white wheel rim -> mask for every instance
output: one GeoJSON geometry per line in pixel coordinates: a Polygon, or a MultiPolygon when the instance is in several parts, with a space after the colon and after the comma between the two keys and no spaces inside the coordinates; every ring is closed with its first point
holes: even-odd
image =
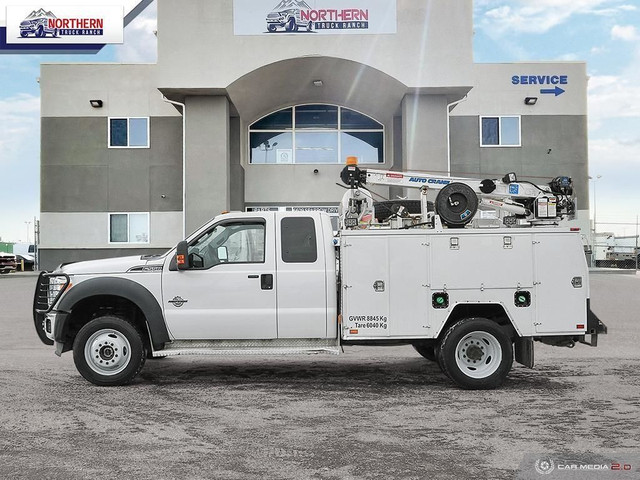
{"type": "Polygon", "coordinates": [[[469,377],[478,379],[488,377],[497,371],[502,361],[502,349],[498,340],[492,334],[482,331],[474,331],[463,337],[458,344],[455,351],[456,359],[456,363],[461,372],[469,377]]]}
{"type": "Polygon", "coordinates": [[[129,363],[131,358],[131,349],[129,341],[121,332],[111,329],[103,329],[94,333],[87,341],[84,349],[85,359],[89,367],[95,372],[101,375],[110,376],[115,375],[123,371],[129,363]]]}

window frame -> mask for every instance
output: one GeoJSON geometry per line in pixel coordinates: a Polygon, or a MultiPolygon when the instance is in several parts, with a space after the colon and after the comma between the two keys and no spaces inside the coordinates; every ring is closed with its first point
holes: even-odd
{"type": "Polygon", "coordinates": [[[150,212],[108,212],[107,217],[108,235],[107,237],[109,245],[147,245],[151,243],[150,220],[150,212]],[[147,220],[146,224],[147,236],[147,242],[130,241],[130,215],[142,215],[142,214],[146,215],[147,220]],[[127,241],[125,242],[111,241],[111,215],[127,215],[127,241]]]}
{"type": "Polygon", "coordinates": [[[485,148],[518,148],[522,147],[522,126],[521,115],[483,115],[479,116],[479,139],[480,147],[485,148]],[[508,145],[502,144],[502,128],[501,126],[503,118],[518,118],[518,144],[508,145]],[[482,124],[484,119],[493,119],[498,118],[498,144],[496,145],[483,143],[483,126],[482,124]]]}
{"type": "Polygon", "coordinates": [[[262,116],[249,124],[247,128],[248,135],[247,148],[247,155],[248,165],[340,165],[344,162],[342,148],[342,133],[382,133],[382,162],[368,163],[364,165],[384,165],[386,162],[386,129],[385,125],[374,118],[355,109],[334,104],[326,103],[311,102],[286,106],[262,116]],[[337,129],[316,127],[308,128],[303,127],[299,129],[299,133],[336,133],[338,149],[337,156],[337,162],[330,162],[296,163],[296,108],[308,105],[313,105],[337,107],[337,125],[337,129]],[[293,162],[258,163],[252,162],[251,149],[251,133],[291,133],[292,144],[293,162]],[[292,123],[290,128],[280,129],[263,129],[255,130],[250,127],[271,115],[285,109],[292,109],[292,123]],[[353,128],[345,129],[342,128],[342,109],[350,110],[366,117],[370,119],[382,127],[378,129],[357,129],[353,128]]]}
{"type": "Polygon", "coordinates": [[[107,124],[108,128],[107,135],[107,144],[108,148],[113,149],[146,149],[150,148],[150,116],[117,116],[111,117],[110,115],[107,119],[107,124]],[[129,145],[131,136],[130,133],[130,129],[131,119],[146,119],[147,123],[146,134],[146,145],[133,146],[129,145]],[[117,146],[111,145],[111,120],[127,120],[127,146],[117,146]]]}
{"type": "Polygon", "coordinates": [[[210,226],[210,227],[195,238],[189,241],[188,240],[187,249],[191,248],[195,244],[202,238],[217,227],[238,224],[258,224],[263,227],[264,241],[263,260],[260,262],[222,262],[208,267],[198,268],[191,267],[190,270],[201,271],[206,271],[221,265],[261,265],[266,263],[267,259],[267,220],[264,218],[257,217],[255,218],[248,218],[240,220],[236,219],[231,219],[223,220],[210,226]]]}

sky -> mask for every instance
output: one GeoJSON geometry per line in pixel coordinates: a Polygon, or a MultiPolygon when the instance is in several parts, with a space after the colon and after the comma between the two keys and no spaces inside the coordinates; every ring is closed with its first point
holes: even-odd
{"type": "MultiPolygon", "coordinates": [[[[497,63],[527,61],[586,61],[589,79],[588,96],[589,118],[589,169],[592,177],[590,205],[593,213],[593,194],[595,189],[598,231],[612,231],[619,235],[636,235],[636,218],[640,213],[640,0],[474,0],[474,58],[477,63],[497,63]]],[[[108,46],[96,55],[0,55],[0,177],[3,181],[0,191],[0,241],[33,241],[33,219],[39,215],[39,175],[40,107],[38,79],[40,62],[155,62],[157,44],[155,35],[157,10],[155,2],[125,28],[124,45],[108,46]]],[[[579,205],[585,205],[586,199],[578,199],[579,205]]]]}

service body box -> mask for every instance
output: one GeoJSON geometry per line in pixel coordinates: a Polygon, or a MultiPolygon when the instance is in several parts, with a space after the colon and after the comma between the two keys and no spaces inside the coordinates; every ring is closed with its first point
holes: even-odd
{"type": "Polygon", "coordinates": [[[579,233],[564,229],[448,229],[437,231],[423,229],[393,230],[351,230],[341,232],[341,250],[343,338],[348,340],[436,338],[455,307],[462,304],[474,305],[489,304],[502,306],[520,336],[572,334],[583,334],[586,315],[586,303],[589,293],[586,281],[588,272],[579,233]],[[443,293],[448,297],[448,305],[443,308],[434,305],[434,296],[443,293]],[[525,292],[531,300],[517,306],[516,295],[525,292]]]}

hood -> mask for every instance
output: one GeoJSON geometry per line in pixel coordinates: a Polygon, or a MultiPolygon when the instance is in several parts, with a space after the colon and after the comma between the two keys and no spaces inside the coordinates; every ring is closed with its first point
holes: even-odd
{"type": "Polygon", "coordinates": [[[164,263],[165,256],[142,256],[138,255],[136,256],[122,257],[98,260],[85,261],[64,265],[57,270],[70,275],[83,274],[109,274],[124,273],[133,268],[140,267],[135,270],[141,270],[145,267],[149,267],[154,266],[159,271],[164,263]]]}

